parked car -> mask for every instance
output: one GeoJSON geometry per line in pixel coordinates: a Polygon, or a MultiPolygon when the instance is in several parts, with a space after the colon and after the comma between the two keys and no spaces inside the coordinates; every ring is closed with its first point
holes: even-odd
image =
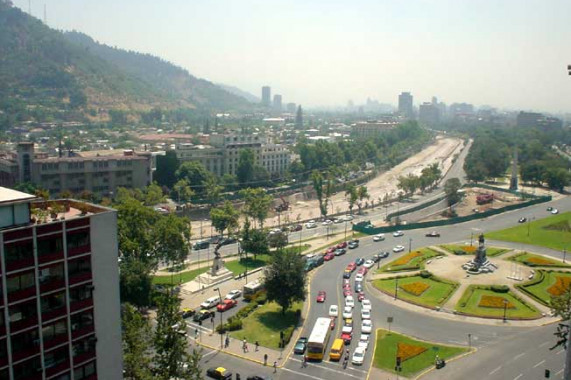
{"type": "Polygon", "coordinates": [[[372,323],[370,319],[363,319],[362,322],[361,328],[361,332],[364,333],[370,334],[372,331],[372,323]]]}
{"type": "Polygon", "coordinates": [[[310,221],[308,221],[305,225],[306,228],[309,229],[316,228],[317,226],[316,222],[312,220],[310,221]]]}
{"type": "Polygon", "coordinates": [[[431,232],[426,234],[425,236],[428,237],[440,237],[440,233],[439,233],[435,231],[431,231],[431,232]]]}
{"type": "Polygon", "coordinates": [[[345,254],[346,252],[347,251],[343,248],[339,248],[335,250],[335,256],[340,256],[345,254]]]}
{"type": "Polygon", "coordinates": [[[332,221],[328,219],[322,222],[323,227],[324,226],[327,226],[333,224],[333,221],[332,221]]]}
{"type": "Polygon", "coordinates": [[[231,290],[225,297],[225,299],[235,299],[239,298],[242,294],[242,292],[243,291],[235,289],[237,290],[231,290]]]}
{"type": "Polygon", "coordinates": [[[404,251],[405,247],[401,245],[398,245],[393,248],[393,252],[397,253],[400,252],[404,251]]]}
{"type": "Polygon", "coordinates": [[[326,253],[323,257],[324,261],[329,261],[333,259],[334,259],[335,255],[334,253],[326,253]]]}
{"type": "Polygon", "coordinates": [[[214,296],[205,300],[200,306],[204,309],[209,309],[216,306],[221,302],[220,297],[216,296],[214,296]]]}
{"type": "Polygon", "coordinates": [[[347,248],[348,243],[345,241],[338,243],[336,247],[338,248],[336,249],[342,249],[347,248]]]}
{"type": "Polygon", "coordinates": [[[399,230],[394,232],[393,233],[393,237],[399,237],[404,235],[404,232],[399,230]]]}
{"type": "Polygon", "coordinates": [[[215,315],[214,311],[203,309],[204,310],[200,310],[194,314],[193,319],[194,322],[200,322],[211,318],[215,315]]]}
{"type": "Polygon", "coordinates": [[[524,223],[528,220],[527,219],[526,217],[523,217],[518,219],[518,223],[524,223]]]}
{"type": "Polygon", "coordinates": [[[217,380],[231,380],[232,378],[232,372],[229,371],[223,367],[214,367],[207,369],[206,374],[210,377],[217,380]]]}
{"type": "Polygon", "coordinates": [[[348,244],[348,248],[351,249],[355,249],[359,247],[359,240],[353,239],[355,240],[351,240],[348,244]]]}
{"type": "Polygon", "coordinates": [[[363,267],[369,269],[367,268],[371,268],[374,264],[376,262],[370,259],[364,262],[363,267]]]}
{"type": "Polygon", "coordinates": [[[294,347],[294,353],[297,354],[303,354],[305,351],[307,347],[308,338],[306,337],[300,337],[297,341],[294,347]]]}
{"type": "Polygon", "coordinates": [[[326,251],[326,255],[328,253],[333,253],[335,252],[337,248],[336,246],[331,246],[333,247],[329,247],[326,251]]]}
{"type": "Polygon", "coordinates": [[[333,221],[336,224],[342,223],[345,221],[341,218],[334,218],[333,221]]]}
{"type": "Polygon", "coordinates": [[[304,227],[300,224],[296,224],[298,225],[294,225],[290,227],[290,231],[293,232],[301,231],[303,228],[304,227]]]}
{"type": "Polygon", "coordinates": [[[554,208],[553,210],[552,208],[551,214],[558,214],[559,213],[558,209],[554,208]]]}
{"type": "Polygon", "coordinates": [[[338,315],[338,306],[336,305],[331,305],[329,309],[329,316],[332,317],[337,317],[338,315]]]}
{"type": "Polygon", "coordinates": [[[342,217],[342,220],[345,221],[351,221],[355,218],[351,215],[346,215],[342,217]]]}
{"type": "Polygon", "coordinates": [[[378,234],[373,236],[373,241],[377,242],[382,241],[386,240],[385,239],[385,238],[384,234],[378,234]]]}
{"type": "Polygon", "coordinates": [[[217,309],[219,312],[223,312],[230,309],[235,306],[237,305],[237,301],[234,299],[224,299],[222,302],[217,305],[217,309]]]}
{"type": "Polygon", "coordinates": [[[195,310],[194,310],[190,308],[183,308],[180,312],[182,318],[184,319],[192,317],[195,313],[195,310]]]}
{"type": "Polygon", "coordinates": [[[222,239],[223,241],[224,237],[220,235],[216,235],[218,236],[213,236],[207,241],[212,244],[218,244],[222,239]]]}
{"type": "Polygon", "coordinates": [[[236,243],[238,241],[234,238],[232,237],[228,237],[221,240],[220,240],[219,244],[223,245],[227,245],[236,243]]]}
{"type": "Polygon", "coordinates": [[[361,346],[358,346],[354,351],[352,356],[352,360],[351,360],[354,365],[361,365],[363,364],[366,352],[366,348],[361,346]]]}
{"type": "Polygon", "coordinates": [[[323,303],[326,299],[326,292],[324,291],[319,291],[317,295],[316,300],[319,303],[323,303]]]}
{"type": "Polygon", "coordinates": [[[366,261],[362,258],[358,258],[355,261],[355,263],[357,266],[364,265],[362,264],[366,261]]]}
{"type": "Polygon", "coordinates": [[[193,246],[193,249],[196,250],[206,249],[209,247],[210,243],[209,241],[205,240],[203,241],[196,242],[193,246]]]}

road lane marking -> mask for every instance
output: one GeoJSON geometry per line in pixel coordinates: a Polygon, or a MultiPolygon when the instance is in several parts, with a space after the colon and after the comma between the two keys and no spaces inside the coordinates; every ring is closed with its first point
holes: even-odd
{"type": "MultiPolygon", "coordinates": [[[[346,376],[349,376],[357,379],[361,379],[361,377],[347,372],[348,371],[343,370],[339,370],[333,369],[323,366],[314,365],[315,368],[321,369],[339,374],[346,376]]],[[[293,359],[293,358],[289,360],[294,360],[299,361],[299,359],[293,359]]],[[[354,367],[347,367],[350,369],[354,369],[354,367]]]]}
{"type": "Polygon", "coordinates": [[[296,371],[283,367],[281,370],[293,373],[297,375],[299,375],[311,378],[311,379],[320,380],[327,380],[316,376],[314,376],[297,371],[296,371]]]}
{"type": "Polygon", "coordinates": [[[542,360],[542,361],[533,366],[533,368],[536,368],[541,365],[545,363],[546,360],[542,360]]]}
{"type": "Polygon", "coordinates": [[[523,374],[519,374],[518,376],[513,379],[513,380],[517,380],[523,376],[523,374]]]}
{"type": "Polygon", "coordinates": [[[541,348],[549,344],[551,342],[548,341],[543,343],[539,346],[541,348]]]}
{"type": "Polygon", "coordinates": [[[525,353],[521,353],[517,355],[513,358],[514,361],[525,355],[525,353]]]}
{"type": "Polygon", "coordinates": [[[203,358],[210,355],[218,353],[218,352],[219,351],[213,350],[207,353],[202,355],[203,358]]]}
{"type": "MultiPolygon", "coordinates": [[[[328,365],[336,367],[340,367],[343,365],[341,364],[337,364],[324,361],[318,364],[324,365],[328,365]]],[[[347,368],[354,371],[363,373],[367,373],[367,371],[351,366],[348,366],[347,368]]],[[[291,361],[296,361],[301,363],[301,360],[299,359],[294,358],[290,358],[291,361]]],[[[327,368],[315,365],[316,368],[322,368],[327,369],[327,368]]],[[[346,372],[342,372],[340,373],[344,373],[346,372]]]]}
{"type": "Polygon", "coordinates": [[[501,366],[498,367],[489,373],[489,375],[492,375],[498,371],[503,367],[501,366]]]}

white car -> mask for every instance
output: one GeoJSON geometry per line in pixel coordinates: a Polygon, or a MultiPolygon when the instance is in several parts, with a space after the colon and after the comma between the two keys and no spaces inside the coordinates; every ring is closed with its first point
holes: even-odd
{"type": "Polygon", "coordinates": [[[369,340],[370,336],[369,334],[362,334],[358,343],[358,347],[363,347],[366,349],[367,349],[369,344],[370,338],[369,340]]]}
{"type": "Polygon", "coordinates": [[[385,239],[385,238],[384,234],[376,234],[378,235],[374,235],[373,240],[374,241],[376,242],[380,241],[384,241],[385,239]]]}
{"type": "Polygon", "coordinates": [[[331,305],[329,309],[329,316],[332,317],[337,317],[338,315],[338,306],[336,305],[331,305]]]}
{"type": "Polygon", "coordinates": [[[225,297],[225,299],[236,299],[241,296],[242,292],[241,290],[231,290],[225,297]]]}
{"type": "Polygon", "coordinates": [[[305,226],[307,229],[316,228],[317,226],[316,222],[312,220],[308,221],[305,225],[305,226]]]}
{"type": "Polygon", "coordinates": [[[353,308],[349,306],[345,306],[343,310],[342,317],[345,319],[352,318],[353,312],[353,308]]]}
{"type": "Polygon", "coordinates": [[[353,329],[354,328],[350,325],[344,325],[342,328],[342,333],[352,333],[353,329]]]}
{"type": "Polygon", "coordinates": [[[369,310],[369,312],[372,308],[371,301],[367,299],[363,299],[361,302],[361,306],[363,310],[369,310]]]}
{"type": "Polygon", "coordinates": [[[355,275],[355,280],[356,282],[360,282],[363,281],[364,277],[365,276],[361,273],[357,273],[356,277],[355,275]]]}
{"type": "Polygon", "coordinates": [[[397,253],[400,252],[404,251],[405,247],[401,245],[398,245],[393,248],[393,252],[397,253]]]}
{"type": "Polygon", "coordinates": [[[352,358],[352,363],[355,365],[361,365],[363,364],[366,352],[366,349],[363,347],[358,347],[354,350],[352,358]]]}
{"type": "Polygon", "coordinates": [[[347,306],[354,307],[355,305],[354,299],[352,295],[351,297],[350,295],[345,298],[345,306],[347,306]]]}
{"type": "Polygon", "coordinates": [[[551,212],[551,214],[558,214],[559,213],[558,209],[554,208],[551,212]]]}
{"type": "Polygon", "coordinates": [[[328,219],[328,220],[323,221],[322,224],[323,225],[325,226],[333,224],[333,222],[332,221],[328,219]]]}
{"type": "Polygon", "coordinates": [[[362,320],[371,319],[371,311],[368,309],[362,309],[361,312],[361,318],[362,320]]]}
{"type": "Polygon", "coordinates": [[[345,215],[345,216],[341,218],[345,221],[351,221],[355,218],[351,215],[345,215]]]}
{"type": "Polygon", "coordinates": [[[396,230],[393,234],[393,237],[399,237],[404,235],[404,232],[399,230],[397,232],[396,230]]]}
{"type": "Polygon", "coordinates": [[[372,331],[372,323],[370,319],[364,319],[362,320],[361,331],[363,333],[370,334],[372,331]]]}
{"type": "Polygon", "coordinates": [[[365,268],[370,269],[373,265],[374,267],[375,262],[373,260],[369,259],[368,260],[367,259],[363,265],[365,268]]]}
{"type": "Polygon", "coordinates": [[[219,297],[217,296],[213,296],[215,297],[211,297],[206,300],[200,305],[202,309],[209,309],[218,305],[220,302],[221,301],[219,297]]]}

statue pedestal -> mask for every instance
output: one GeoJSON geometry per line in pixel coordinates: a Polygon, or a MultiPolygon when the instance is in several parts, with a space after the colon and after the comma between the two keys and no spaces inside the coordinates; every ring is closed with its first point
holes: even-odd
{"type": "Polygon", "coordinates": [[[211,284],[223,281],[229,279],[233,277],[233,273],[228,270],[228,269],[224,267],[224,262],[219,258],[215,258],[212,266],[209,271],[198,276],[196,280],[202,284],[207,286],[211,284]]]}

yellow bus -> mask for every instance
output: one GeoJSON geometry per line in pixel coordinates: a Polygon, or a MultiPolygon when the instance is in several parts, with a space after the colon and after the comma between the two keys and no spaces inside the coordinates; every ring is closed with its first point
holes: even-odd
{"type": "Polygon", "coordinates": [[[309,337],[307,348],[307,358],[310,360],[322,360],[327,347],[331,331],[330,326],[331,322],[330,318],[321,317],[316,320],[314,327],[309,337]]]}
{"type": "Polygon", "coordinates": [[[343,339],[335,339],[331,347],[329,359],[332,361],[339,361],[341,358],[343,354],[345,345],[343,339]]]}

